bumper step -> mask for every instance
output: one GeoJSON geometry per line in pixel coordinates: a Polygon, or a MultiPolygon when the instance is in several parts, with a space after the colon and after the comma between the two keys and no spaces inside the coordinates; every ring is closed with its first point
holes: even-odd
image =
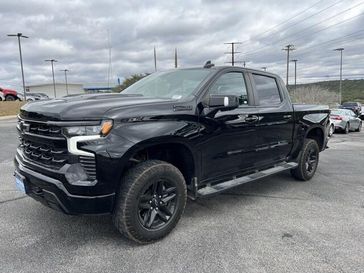
{"type": "Polygon", "coordinates": [[[240,185],[260,179],[286,170],[292,169],[298,166],[298,164],[294,162],[285,162],[285,163],[278,165],[268,169],[251,174],[237,178],[224,182],[215,185],[207,186],[198,190],[197,192],[197,196],[206,197],[235,187],[240,185]]]}

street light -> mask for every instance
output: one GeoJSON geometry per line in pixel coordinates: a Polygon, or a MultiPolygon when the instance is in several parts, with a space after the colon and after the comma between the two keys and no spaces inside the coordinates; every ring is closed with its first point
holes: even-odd
{"type": "Polygon", "coordinates": [[[333,50],[336,51],[340,51],[340,76],[339,93],[339,103],[341,106],[342,100],[342,68],[343,52],[344,48],[337,48],[333,50]]]}
{"type": "Polygon", "coordinates": [[[49,62],[51,63],[52,73],[53,80],[54,94],[55,99],[56,97],[56,88],[55,84],[54,69],[54,62],[58,62],[57,60],[53,59],[48,59],[44,61],[49,62]]]}
{"type": "Polygon", "coordinates": [[[19,50],[20,58],[21,69],[22,77],[23,91],[24,101],[26,101],[25,84],[24,76],[23,63],[22,56],[21,43],[20,38],[29,38],[29,37],[22,34],[23,33],[18,33],[16,34],[9,34],[6,36],[13,37],[17,37],[18,41],[19,50]]]}
{"type": "Polygon", "coordinates": [[[66,90],[67,95],[68,97],[68,85],[67,76],[67,72],[69,72],[69,70],[68,69],[64,69],[59,71],[63,71],[65,75],[66,90]]]}

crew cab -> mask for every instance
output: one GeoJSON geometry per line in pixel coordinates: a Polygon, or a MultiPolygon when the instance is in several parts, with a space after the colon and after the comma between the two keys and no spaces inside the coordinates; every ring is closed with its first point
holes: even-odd
{"type": "Polygon", "coordinates": [[[68,214],[91,214],[110,213],[117,229],[127,237],[140,243],[148,243],[164,237],[175,227],[185,208],[187,196],[192,200],[214,195],[231,188],[289,169],[296,180],[307,181],[313,177],[318,166],[319,153],[326,148],[330,109],[326,106],[292,104],[284,82],[275,74],[239,67],[216,67],[210,64],[201,68],[177,69],[154,73],[142,79],[118,94],[90,94],[30,103],[22,106],[17,127],[21,141],[15,156],[15,178],[18,188],[30,196],[48,206],[68,214]]]}

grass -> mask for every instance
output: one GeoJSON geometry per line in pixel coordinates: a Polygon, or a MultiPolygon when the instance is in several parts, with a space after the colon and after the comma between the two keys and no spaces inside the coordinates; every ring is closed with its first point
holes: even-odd
{"type": "Polygon", "coordinates": [[[25,104],[24,102],[18,101],[0,101],[0,116],[5,116],[16,115],[19,113],[21,106],[25,104]]]}
{"type": "MultiPolygon", "coordinates": [[[[343,102],[348,101],[356,101],[364,103],[364,79],[359,79],[361,80],[343,80],[342,85],[342,100],[343,102]]],[[[297,85],[297,89],[299,87],[309,87],[314,86],[319,87],[323,89],[327,89],[328,91],[338,93],[339,91],[339,81],[334,80],[336,81],[327,81],[319,82],[308,84],[303,84],[297,85]]],[[[294,86],[290,86],[291,91],[293,87],[294,86]]]]}

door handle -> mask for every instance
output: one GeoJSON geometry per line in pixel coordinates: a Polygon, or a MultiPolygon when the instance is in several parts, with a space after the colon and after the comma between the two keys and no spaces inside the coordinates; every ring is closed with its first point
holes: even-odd
{"type": "Polygon", "coordinates": [[[245,119],[245,121],[251,123],[255,122],[259,120],[259,117],[255,115],[250,115],[252,116],[247,116],[245,119]]]}

